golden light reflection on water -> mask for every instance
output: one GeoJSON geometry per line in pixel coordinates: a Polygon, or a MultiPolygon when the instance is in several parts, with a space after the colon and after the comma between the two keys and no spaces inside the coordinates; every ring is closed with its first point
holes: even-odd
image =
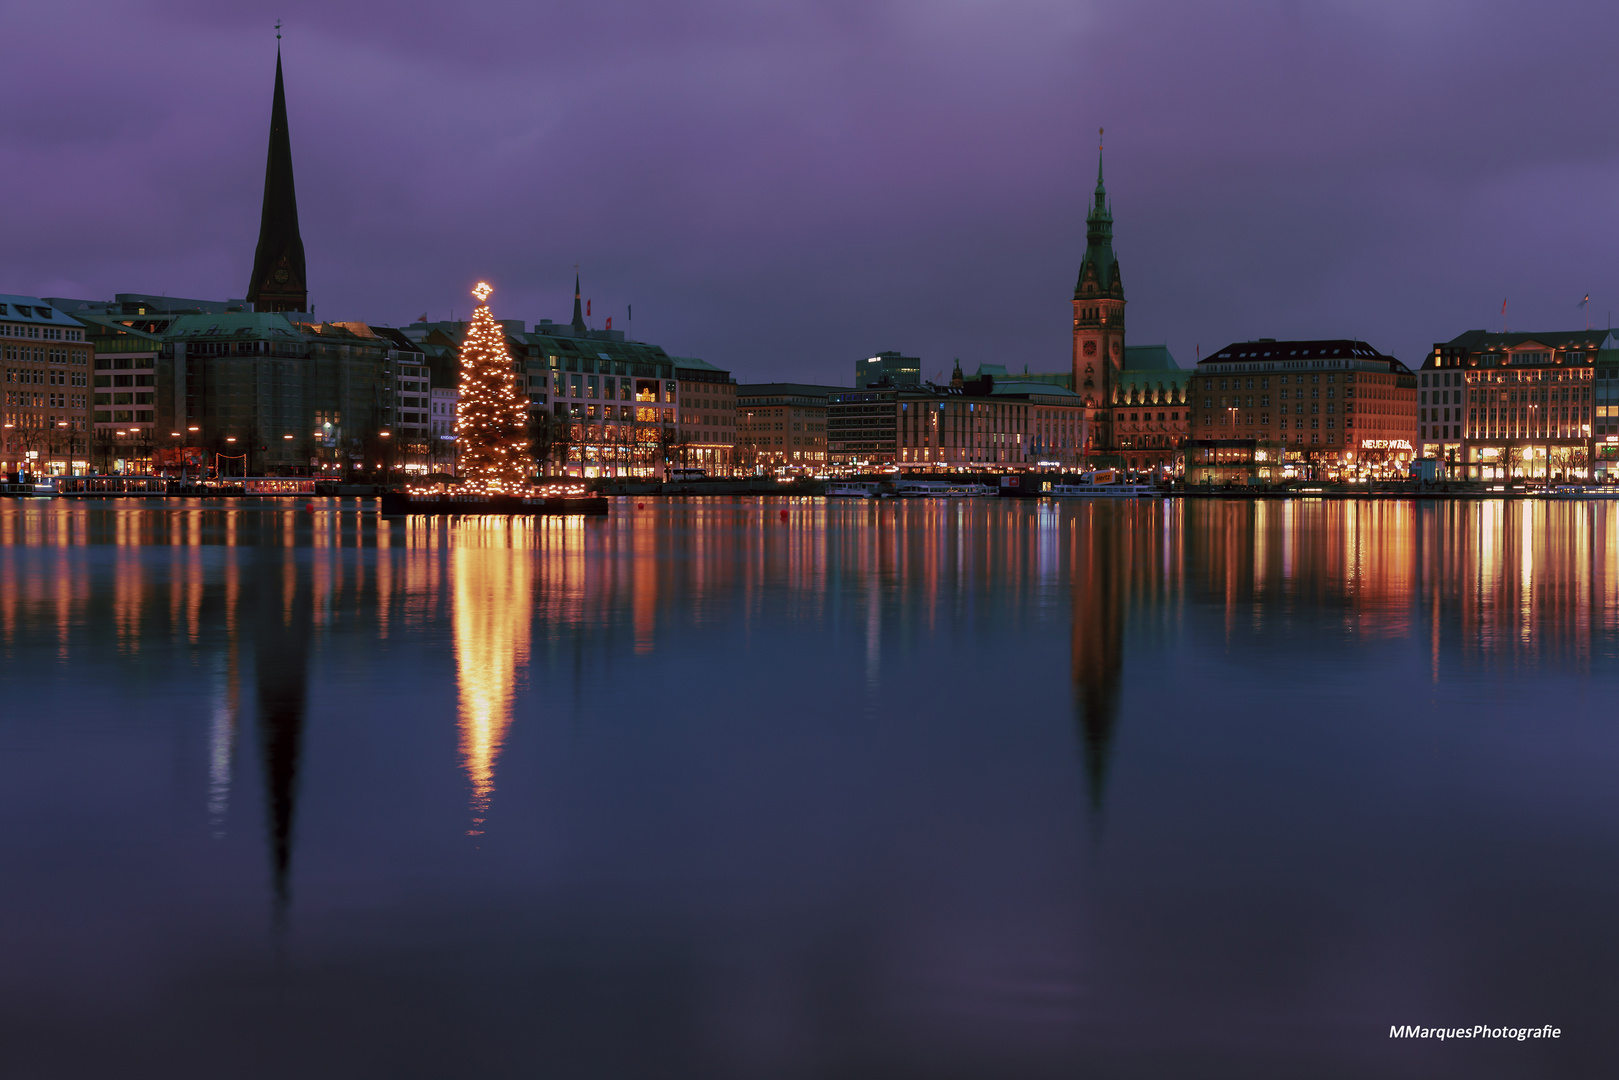
{"type": "Polygon", "coordinates": [[[465,519],[455,523],[450,565],[453,593],[453,630],[459,705],[460,754],[472,789],[472,825],[467,834],[481,835],[495,787],[495,769],[511,720],[516,687],[528,664],[532,597],[533,556],[526,545],[527,521],[465,519]]]}
{"type": "Polygon", "coordinates": [[[1210,655],[1262,648],[1284,650],[1300,627],[1344,641],[1404,641],[1421,650],[1436,683],[1463,667],[1619,662],[1619,506],[1523,501],[1147,500],[1130,504],[958,500],[857,501],[708,499],[620,505],[607,520],[380,522],[374,515],[211,504],[170,506],[0,503],[0,633],[8,650],[35,643],[62,660],[98,647],[145,665],[166,648],[189,649],[201,672],[215,672],[209,819],[222,823],[246,671],[237,642],[273,633],[322,647],[341,633],[387,638],[451,629],[458,699],[456,767],[470,784],[474,834],[484,828],[531,650],[564,650],[602,668],[588,678],[619,678],[630,665],[705,638],[713,654],[745,657],[754,640],[784,628],[852,646],[854,670],[815,677],[853,678],[875,695],[898,687],[893,668],[915,649],[982,637],[1045,633],[1067,643],[1075,716],[1097,791],[1103,780],[1122,684],[1156,663],[1151,649],[1124,643],[1175,633],[1210,655]]]}

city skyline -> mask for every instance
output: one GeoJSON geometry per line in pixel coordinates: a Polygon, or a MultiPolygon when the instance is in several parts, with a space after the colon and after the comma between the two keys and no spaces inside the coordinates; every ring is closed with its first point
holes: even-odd
{"type": "MultiPolygon", "coordinates": [[[[891,4],[854,13],[809,4],[758,12],[712,4],[673,14],[631,4],[554,14],[497,6],[451,17],[428,5],[331,11],[292,4],[283,41],[292,150],[298,163],[311,299],[319,316],[389,323],[467,315],[465,283],[483,275],[500,283],[513,319],[565,318],[574,264],[581,264],[595,320],[733,369],[740,379],[842,382],[851,356],[887,348],[922,357],[925,378],[988,362],[1060,371],[1068,346],[1067,303],[1081,255],[1097,128],[1105,123],[1118,252],[1130,279],[1132,344],[1166,342],[1183,367],[1232,340],[1311,335],[1359,337],[1415,367],[1431,344],[1479,327],[1529,331],[1605,325],[1619,292],[1600,276],[1614,155],[1601,136],[1603,57],[1591,54],[1617,17],[1593,5],[1469,7],[1462,25],[1451,7],[1202,11],[1179,3],[1083,11],[1035,3],[941,12],[891,4]],[[1559,61],[1531,79],[1508,78],[1517,57],[1554,48],[1559,61]]],[[[225,299],[245,293],[257,228],[275,33],[263,12],[178,3],[136,16],[84,4],[71,43],[83,77],[52,78],[60,51],[31,53],[0,73],[0,85],[30,105],[0,121],[0,151],[12,161],[0,191],[14,208],[0,292],[97,298],[128,290],[225,299]]],[[[60,14],[17,10],[18,33],[45,32],[60,14]]]]}

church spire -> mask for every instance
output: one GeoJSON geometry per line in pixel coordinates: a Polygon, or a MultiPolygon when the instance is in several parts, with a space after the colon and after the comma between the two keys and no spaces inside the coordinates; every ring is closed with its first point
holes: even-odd
{"type": "Polygon", "coordinates": [[[576,271],[576,284],[571,327],[578,332],[584,332],[587,328],[582,312],[580,281],[576,271]]]}
{"type": "Polygon", "coordinates": [[[304,311],[309,310],[304,248],[299,230],[280,51],[278,43],[277,59],[260,231],[247,298],[257,311],[304,311]]]}

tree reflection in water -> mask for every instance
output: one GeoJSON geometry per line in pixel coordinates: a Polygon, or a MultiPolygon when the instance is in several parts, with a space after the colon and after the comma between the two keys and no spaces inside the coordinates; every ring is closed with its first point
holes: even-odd
{"type": "Polygon", "coordinates": [[[467,834],[481,836],[494,789],[495,765],[512,718],[513,699],[519,678],[528,665],[534,554],[525,542],[526,521],[468,519],[457,524],[451,558],[454,632],[459,714],[459,750],[471,787],[472,825],[467,834]]]}

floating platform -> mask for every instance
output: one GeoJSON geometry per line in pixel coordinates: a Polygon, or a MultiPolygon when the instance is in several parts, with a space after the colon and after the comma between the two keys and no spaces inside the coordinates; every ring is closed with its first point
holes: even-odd
{"type": "Polygon", "coordinates": [[[399,517],[415,515],[572,515],[605,516],[609,510],[609,499],[599,495],[547,495],[519,496],[437,493],[386,492],[380,498],[380,514],[385,517],[399,517]]]}

